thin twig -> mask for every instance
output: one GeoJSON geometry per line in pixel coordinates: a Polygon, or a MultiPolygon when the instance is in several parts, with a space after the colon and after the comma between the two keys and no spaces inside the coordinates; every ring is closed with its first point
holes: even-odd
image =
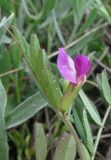
{"type": "MultiPolygon", "coordinates": [[[[109,49],[109,47],[106,47],[103,53],[99,58],[98,61],[101,62],[103,60],[107,53],[109,49]]],[[[97,67],[97,65],[93,66],[93,68],[91,70],[91,71],[88,76],[88,78],[97,67]]]]}
{"type": "Polygon", "coordinates": [[[8,71],[4,73],[2,73],[0,74],[0,78],[8,75],[12,73],[15,73],[19,71],[25,69],[23,68],[18,68],[16,69],[15,69],[8,71]]]}
{"type": "Polygon", "coordinates": [[[6,27],[4,25],[4,30],[5,28],[7,32],[8,30],[8,32],[13,38],[16,42],[18,44],[20,43],[18,41],[12,32],[6,27]]]}
{"type": "Polygon", "coordinates": [[[104,126],[105,123],[111,108],[111,107],[110,105],[107,109],[104,117],[102,123],[98,132],[95,144],[94,151],[92,157],[92,159],[90,160],[94,160],[96,153],[98,145],[100,140],[101,134],[103,130],[104,126]]]}
{"type": "MultiPolygon", "coordinates": [[[[46,121],[49,133],[49,137],[52,137],[52,130],[50,121],[49,117],[48,108],[46,106],[45,111],[45,113],[46,121]]],[[[51,156],[53,160],[54,151],[53,153],[53,145],[52,143],[51,156]]]]}
{"type": "MultiPolygon", "coordinates": [[[[111,134],[103,134],[103,136],[102,134],[100,138],[102,139],[109,138],[111,137],[111,134]]],[[[94,141],[97,137],[98,136],[94,136],[94,141]]]]}
{"type": "Polygon", "coordinates": [[[110,73],[111,73],[111,69],[101,62],[94,58],[94,61],[98,64],[105,69],[110,73]]]}
{"type": "MultiPolygon", "coordinates": [[[[88,32],[76,40],[71,43],[64,48],[66,49],[70,48],[79,42],[83,39],[90,35],[91,34],[105,27],[111,23],[111,21],[106,23],[105,23],[100,26],[93,29],[88,32]]],[[[58,51],[57,51],[53,53],[48,57],[51,58],[57,55],[58,53],[58,51]]]]}
{"type": "Polygon", "coordinates": [[[101,153],[97,152],[97,154],[99,157],[100,158],[102,159],[100,160],[106,160],[106,159],[101,153]]]}
{"type": "Polygon", "coordinates": [[[86,80],[86,84],[87,83],[91,84],[97,88],[98,88],[97,84],[95,82],[88,80],[86,80]]]}

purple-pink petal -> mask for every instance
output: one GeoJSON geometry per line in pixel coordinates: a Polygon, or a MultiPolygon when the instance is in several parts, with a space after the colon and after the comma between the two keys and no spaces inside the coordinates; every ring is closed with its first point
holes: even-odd
{"type": "Polygon", "coordinates": [[[87,56],[83,55],[82,55],[78,54],[80,55],[76,55],[74,58],[75,67],[77,72],[77,77],[81,77],[82,75],[86,75],[91,69],[92,64],[91,63],[91,62],[87,56]]]}
{"type": "Polygon", "coordinates": [[[64,48],[60,48],[59,50],[59,54],[57,60],[57,66],[59,71],[64,78],[69,81],[73,83],[77,83],[77,75],[74,62],[70,57],[69,55],[68,57],[68,55],[64,48]]]}

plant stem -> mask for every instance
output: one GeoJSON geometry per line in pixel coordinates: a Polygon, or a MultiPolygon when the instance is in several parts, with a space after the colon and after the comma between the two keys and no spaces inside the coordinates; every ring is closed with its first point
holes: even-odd
{"type": "Polygon", "coordinates": [[[111,108],[111,107],[110,105],[107,109],[104,117],[100,128],[98,132],[95,144],[93,155],[92,154],[92,159],[90,160],[94,160],[96,153],[96,152],[100,139],[104,126],[105,123],[111,108]]]}
{"type": "Polygon", "coordinates": [[[82,147],[82,143],[79,138],[74,128],[71,123],[67,118],[68,117],[66,117],[60,113],[58,114],[60,115],[58,115],[61,120],[62,120],[69,130],[73,136],[75,141],[76,141],[77,150],[80,157],[80,160],[85,160],[84,151],[83,153],[82,147]]]}

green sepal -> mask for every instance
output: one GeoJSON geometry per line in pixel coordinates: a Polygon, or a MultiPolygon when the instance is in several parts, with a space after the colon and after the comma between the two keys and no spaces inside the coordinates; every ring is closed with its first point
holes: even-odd
{"type": "Polygon", "coordinates": [[[77,96],[81,87],[82,87],[82,84],[75,86],[71,84],[70,83],[66,91],[67,92],[65,92],[61,102],[60,109],[61,111],[67,113],[69,108],[70,108],[77,96]]]}

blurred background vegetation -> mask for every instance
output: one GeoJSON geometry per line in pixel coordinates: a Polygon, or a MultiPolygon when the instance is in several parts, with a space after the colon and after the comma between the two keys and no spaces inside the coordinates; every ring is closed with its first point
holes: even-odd
{"type": "MultiPolygon", "coordinates": [[[[6,90],[8,97],[8,102],[6,110],[6,115],[14,108],[24,100],[30,96],[37,92],[38,89],[35,83],[32,79],[28,71],[25,67],[23,58],[21,52],[17,46],[16,41],[13,36],[10,32],[13,26],[17,27],[24,36],[29,43],[31,34],[32,33],[36,33],[39,39],[41,47],[45,49],[52,63],[52,71],[59,77],[56,67],[56,60],[57,52],[58,48],[62,46],[66,48],[69,54],[73,57],[77,53],[83,53],[89,56],[93,62],[93,66],[92,71],[89,76],[84,88],[88,95],[98,108],[98,110],[102,118],[106,109],[106,105],[104,101],[100,96],[99,92],[96,88],[96,75],[105,69],[107,72],[109,81],[111,81],[111,0],[0,0],[0,16],[1,20],[5,16],[9,16],[13,12],[15,16],[12,25],[6,33],[0,37],[0,77],[6,90]]],[[[66,129],[51,110],[46,108],[41,111],[30,120],[19,127],[9,130],[8,133],[10,149],[10,160],[35,160],[34,145],[34,132],[33,130],[35,121],[40,122],[43,124],[48,140],[48,147],[49,153],[48,160],[53,159],[55,147],[60,135],[62,135],[66,129]]],[[[101,160],[111,159],[111,115],[109,115],[103,134],[99,147],[98,152],[96,159],[101,160]]],[[[93,132],[95,133],[96,127],[92,125],[93,132]]]]}

